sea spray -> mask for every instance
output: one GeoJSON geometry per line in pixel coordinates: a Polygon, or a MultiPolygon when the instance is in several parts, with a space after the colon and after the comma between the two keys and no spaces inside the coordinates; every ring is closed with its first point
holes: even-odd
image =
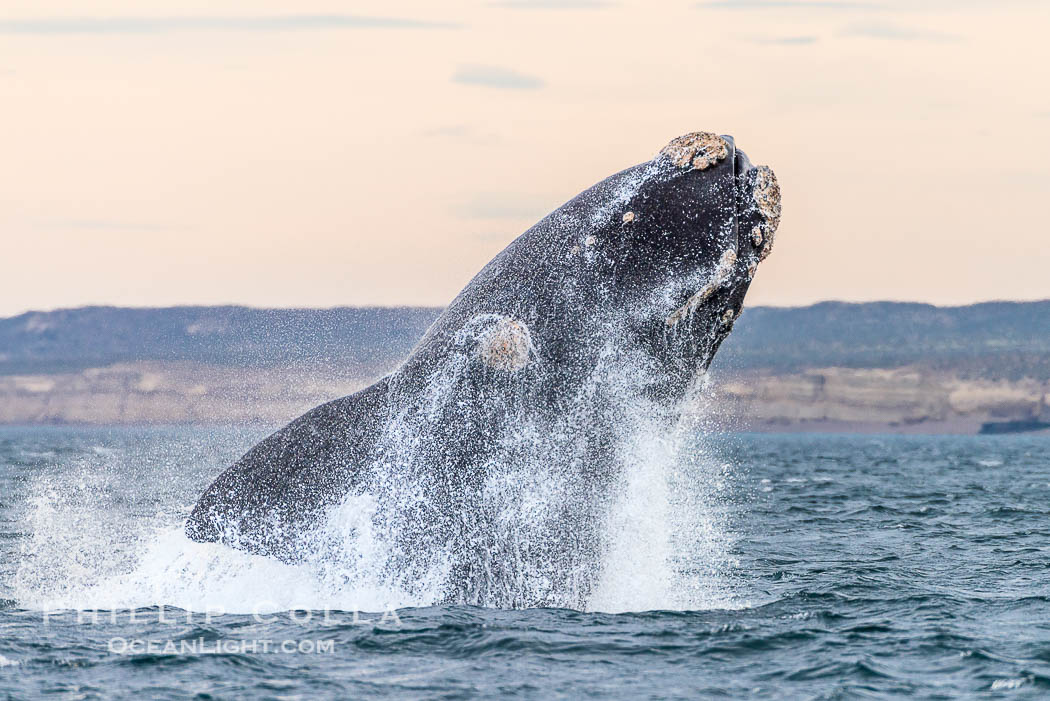
{"type": "MultiPolygon", "coordinates": [[[[571,477],[582,456],[575,425],[589,416],[585,407],[556,426],[519,425],[503,436],[502,465],[487,465],[485,483],[467,509],[457,540],[404,567],[414,551],[406,550],[400,525],[415,531],[421,522],[397,510],[381,510],[381,494],[364,492],[348,495],[315,538],[315,557],[293,565],[215,544],[192,543],[182,532],[182,520],[202,477],[179,467],[177,456],[142,456],[134,443],[80,461],[46,469],[29,481],[23,519],[26,531],[11,588],[19,607],[34,609],[128,609],[164,605],[188,610],[251,613],[301,608],[377,611],[447,602],[521,608],[538,605],[609,611],[735,607],[726,574],[731,537],[722,515],[726,469],[713,447],[689,428],[668,433],[652,406],[639,400],[620,426],[625,437],[615,453],[618,474],[602,496],[571,477]],[[574,571],[564,571],[557,555],[567,542],[573,548],[596,548],[595,557],[574,571]],[[454,567],[465,568],[467,585],[449,595],[448,578],[454,567]],[[573,507],[589,509],[587,514],[573,514],[573,507]]],[[[426,492],[391,478],[385,494],[407,508],[425,503],[426,492]]]]}
{"type": "MultiPolygon", "coordinates": [[[[536,412],[526,391],[500,393],[478,383],[466,352],[452,354],[431,372],[422,392],[400,396],[399,409],[387,418],[374,461],[365,467],[366,478],[331,509],[322,523],[301,538],[305,546],[297,562],[286,563],[212,543],[191,542],[180,527],[200,481],[178,474],[173,465],[135,455],[134,446],[101,453],[67,472],[42,472],[31,484],[26,522],[31,528],[15,580],[19,604],[37,608],[131,608],[166,604],[186,609],[253,612],[257,609],[330,608],[370,610],[449,603],[508,608],[551,607],[612,611],[735,606],[726,579],[730,535],[722,515],[727,467],[718,460],[716,447],[695,426],[644,395],[656,372],[645,353],[609,341],[625,337],[615,315],[593,329],[594,342],[605,341],[596,363],[573,396],[561,398],[556,412],[536,412]],[[471,463],[450,463],[449,441],[485,442],[485,450],[471,463]],[[481,437],[456,435],[457,422],[465,417],[487,432],[481,437]],[[500,422],[478,422],[479,411],[503,418],[500,422]]],[[[699,383],[688,395],[704,404],[699,383]]]]}

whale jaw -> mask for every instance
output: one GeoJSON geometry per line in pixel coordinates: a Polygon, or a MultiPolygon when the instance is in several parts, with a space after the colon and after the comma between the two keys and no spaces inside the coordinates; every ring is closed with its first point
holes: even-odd
{"type": "MultiPolygon", "coordinates": [[[[731,136],[720,136],[710,132],[695,132],[673,139],[651,162],[659,183],[652,187],[650,196],[640,198],[665,212],[663,226],[650,230],[645,236],[672,250],[661,254],[663,278],[657,275],[638,297],[643,316],[637,320],[656,360],[665,369],[646,391],[674,405],[698,376],[707,371],[717,351],[742,312],[745,295],[761,263],[770,255],[781,216],[780,188],[774,173],[768,166],[754,165],[731,136]]],[[[631,219],[635,226],[654,215],[641,204],[632,206],[631,219]]]]}

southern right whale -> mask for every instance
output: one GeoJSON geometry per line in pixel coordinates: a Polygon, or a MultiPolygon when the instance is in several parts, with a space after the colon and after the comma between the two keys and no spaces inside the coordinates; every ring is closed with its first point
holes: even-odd
{"type": "Polygon", "coordinates": [[[696,131],[673,140],[651,160],[617,173],[579,194],[516,239],[482,269],[441,314],[398,369],[366,389],[315,408],[255,446],[207,488],[187,520],[186,533],[196,541],[217,542],[291,562],[330,557],[338,550],[358,548],[363,531],[382,552],[382,575],[406,585],[439,579],[446,600],[490,605],[572,605],[585,598],[600,570],[603,513],[617,481],[629,467],[624,445],[637,431],[669,430],[736,319],[758,264],[770,253],[780,216],[780,189],[770,168],[752,164],[731,137],[696,131]],[[326,527],[335,512],[358,519],[348,539],[326,527]]]}

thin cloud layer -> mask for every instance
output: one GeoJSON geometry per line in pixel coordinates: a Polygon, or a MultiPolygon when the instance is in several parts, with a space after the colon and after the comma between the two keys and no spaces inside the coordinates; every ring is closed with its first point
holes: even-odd
{"type": "Polygon", "coordinates": [[[755,43],[770,45],[795,46],[799,46],[812,45],[819,41],[819,37],[808,35],[806,36],[766,37],[754,39],[755,43]]]}
{"type": "Polygon", "coordinates": [[[739,10],[762,9],[803,9],[834,10],[881,9],[878,4],[866,2],[843,2],[812,0],[710,0],[703,2],[698,2],[693,6],[698,9],[732,9],[739,10]]]}
{"type": "Polygon", "coordinates": [[[567,198],[619,169],[648,159],[673,136],[699,128],[733,134],[755,162],[771,164],[780,178],[787,206],[778,251],[764,266],[748,299],[755,304],[800,304],[822,299],[908,298],[955,304],[993,297],[1030,298],[1050,296],[1050,248],[1031,220],[1032,203],[1045,196],[1050,168],[1050,100],[1038,89],[1050,60],[1047,0],[694,0],[662,3],[618,0],[483,0],[439,6],[419,0],[325,5],[278,0],[239,10],[155,0],[147,8],[105,11],[67,0],[46,0],[0,15],[0,99],[7,138],[0,161],[0,227],[11,263],[0,277],[0,314],[93,302],[143,304],[238,302],[257,305],[444,304],[508,241],[567,198]],[[1013,231],[1017,246],[1002,247],[989,232],[1013,231]]]}
{"type": "Polygon", "coordinates": [[[489,6],[516,9],[601,9],[614,6],[618,3],[602,0],[500,0],[488,3],[489,6]]]}
{"type": "Polygon", "coordinates": [[[479,65],[467,65],[457,68],[451,79],[455,83],[501,89],[524,90],[538,89],[544,86],[544,81],[539,78],[508,69],[493,66],[479,65]]]}
{"type": "Polygon", "coordinates": [[[855,23],[848,26],[841,32],[845,36],[860,37],[901,41],[950,41],[959,40],[958,36],[884,22],[873,22],[869,21],[855,23]]]}
{"type": "Polygon", "coordinates": [[[404,18],[332,14],[303,14],[299,15],[253,16],[178,16],[156,17],[134,16],[115,17],[31,18],[0,21],[0,33],[48,35],[53,34],[141,34],[198,31],[265,32],[343,29],[440,29],[457,28],[456,24],[404,18]]]}

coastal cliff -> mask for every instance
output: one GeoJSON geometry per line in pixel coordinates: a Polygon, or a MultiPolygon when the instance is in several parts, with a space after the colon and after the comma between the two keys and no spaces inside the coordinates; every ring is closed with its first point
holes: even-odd
{"type": "MultiPolygon", "coordinates": [[[[348,308],[329,310],[261,310],[233,307],[155,309],[92,308],[28,314],[0,321],[0,424],[258,423],[276,426],[325,401],[356,391],[396,366],[440,310],[428,308],[348,308]]],[[[993,303],[951,308],[889,303],[853,305],[829,303],[802,308],[748,308],[712,366],[709,399],[702,404],[709,420],[727,428],[758,430],[843,430],[974,433],[986,422],[1050,422],[1050,303],[993,303]]]]}

